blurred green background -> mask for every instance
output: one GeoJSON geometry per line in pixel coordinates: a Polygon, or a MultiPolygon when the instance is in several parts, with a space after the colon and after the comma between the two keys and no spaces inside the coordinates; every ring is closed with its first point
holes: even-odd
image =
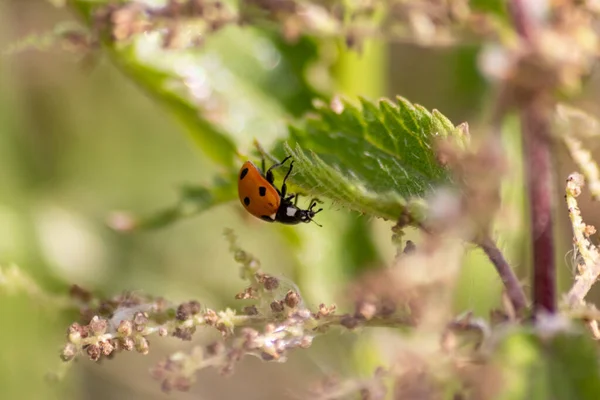
{"type": "MultiPolygon", "coordinates": [[[[179,184],[209,184],[218,170],[185,135],[181,126],[162,107],[146,95],[103,56],[92,68],[83,68],[78,56],[61,51],[27,52],[0,58],[0,262],[3,267],[15,262],[49,292],[62,293],[72,282],[111,295],[127,289],[159,294],[177,302],[195,298],[214,309],[239,306],[232,297],[244,287],[221,232],[228,226],[235,230],[242,246],[260,259],[265,271],[295,280],[309,305],[336,302],[344,308],[344,287],[359,271],[385,266],[394,256],[389,222],[367,220],[347,212],[327,207],[318,220],[325,226],[280,227],[246,217],[237,200],[163,229],[127,235],[110,231],[105,220],[115,209],[147,214],[174,203],[179,184]]],[[[57,368],[65,331],[74,316],[61,313],[22,294],[0,294],[0,398],[53,399],[58,398],[107,399],[167,398],[148,374],[148,368],[170,352],[192,346],[175,339],[154,340],[150,355],[124,354],[99,365],[80,359],[60,384],[47,385],[44,374],[57,368]]],[[[425,49],[404,44],[368,43],[361,55],[346,51],[337,43],[320,43],[318,57],[330,64],[323,85],[315,92],[365,96],[372,99],[399,94],[430,109],[438,108],[456,124],[468,120],[474,137],[491,92],[477,71],[477,48],[425,49]]],[[[331,372],[350,376],[368,374],[387,357],[381,352],[388,333],[378,329],[361,335],[332,333],[316,340],[311,350],[294,352],[287,363],[279,365],[246,358],[229,379],[211,370],[201,372],[190,393],[172,393],[168,399],[294,398],[316,379],[331,372]]],[[[310,104],[310,93],[301,93],[265,111],[264,104],[286,94],[265,92],[264,87],[277,91],[284,76],[273,73],[273,81],[256,91],[253,68],[234,70],[239,96],[221,98],[238,105],[242,98],[253,125],[241,125],[238,133],[246,143],[265,134],[281,135],[292,115],[300,116],[310,104]]],[[[499,244],[524,279],[528,277],[522,187],[518,160],[519,142],[514,121],[508,121],[505,138],[515,170],[504,190],[505,204],[499,224],[499,244]]],[[[74,17],[41,0],[0,0],[0,50],[30,34],[51,30],[57,23],[74,17]]],[[[457,310],[473,309],[480,316],[499,304],[500,281],[480,251],[471,251],[464,269],[456,302],[457,310]]],[[[225,31],[206,41],[211,52],[231,64],[247,62],[266,45],[278,60],[301,63],[301,50],[276,43],[268,36],[246,38],[258,43],[243,56],[225,45],[228,35],[241,35],[225,31]]],[[[561,261],[569,248],[570,234],[565,215],[560,214],[560,275],[570,277],[571,260],[561,261]]],[[[561,176],[556,178],[559,189],[572,166],[561,162],[561,176]]],[[[213,331],[197,333],[196,343],[217,338],[213,331]]]]}

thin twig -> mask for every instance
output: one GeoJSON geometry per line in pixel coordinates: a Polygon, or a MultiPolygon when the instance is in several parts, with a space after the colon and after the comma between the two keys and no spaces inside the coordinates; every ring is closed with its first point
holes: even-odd
{"type": "Polygon", "coordinates": [[[600,200],[600,171],[596,163],[593,159],[590,151],[584,148],[582,141],[572,136],[565,135],[563,138],[564,142],[570,153],[573,160],[578,166],[581,171],[585,176],[588,186],[594,200],[600,200]]]}
{"type": "Polygon", "coordinates": [[[506,289],[506,293],[510,300],[512,305],[517,313],[521,314],[523,310],[527,307],[527,298],[517,277],[500,250],[489,236],[486,236],[477,243],[486,254],[496,269],[506,289]]]}
{"type": "Polygon", "coordinates": [[[581,192],[583,184],[583,177],[578,174],[572,174],[567,181],[566,192],[566,200],[574,236],[574,242],[584,262],[579,269],[579,273],[576,278],[575,283],[567,295],[568,304],[572,307],[581,304],[589,291],[600,275],[600,253],[597,247],[589,241],[586,234],[587,226],[582,219],[576,198],[581,192]]]}

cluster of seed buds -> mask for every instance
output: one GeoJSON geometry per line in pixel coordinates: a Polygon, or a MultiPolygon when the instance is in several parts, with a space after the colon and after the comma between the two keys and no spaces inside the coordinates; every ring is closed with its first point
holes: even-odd
{"type": "Polygon", "coordinates": [[[94,362],[103,357],[112,357],[117,352],[123,350],[129,351],[135,350],[142,354],[147,354],[149,349],[147,336],[154,334],[161,336],[171,335],[184,340],[190,340],[198,325],[212,326],[224,333],[229,332],[231,323],[223,322],[228,320],[230,313],[224,312],[219,315],[211,310],[203,310],[199,302],[193,300],[172,307],[163,297],[154,298],[137,293],[125,293],[106,299],[95,298],[90,292],[76,285],[72,285],[69,297],[79,305],[81,314],[80,322],[73,323],[68,330],[68,341],[61,354],[62,360],[69,361],[80,353],[86,353],[94,362]]]}
{"type": "Polygon", "coordinates": [[[273,300],[270,304],[270,308],[273,313],[283,313],[287,308],[288,314],[296,311],[301,303],[301,297],[297,292],[293,290],[289,290],[286,294],[284,298],[280,300],[273,300]]]}
{"type": "Polygon", "coordinates": [[[189,353],[178,352],[170,356],[165,360],[158,363],[151,371],[152,376],[157,380],[162,381],[161,386],[164,391],[179,390],[187,391],[195,379],[196,373],[204,368],[211,367],[219,369],[221,374],[228,375],[232,373],[236,364],[245,356],[254,355],[266,361],[284,361],[287,351],[296,348],[309,348],[313,339],[312,325],[312,314],[307,310],[299,310],[289,316],[283,321],[279,323],[266,323],[262,331],[247,327],[242,327],[234,336],[232,331],[224,340],[202,347],[196,347],[189,353]]]}
{"type": "Polygon", "coordinates": [[[131,320],[122,320],[114,332],[109,332],[110,324],[108,320],[95,315],[88,325],[81,325],[78,323],[74,323],[69,326],[67,334],[68,343],[66,344],[61,353],[61,358],[65,361],[70,361],[81,352],[85,352],[90,359],[97,362],[101,357],[112,357],[115,353],[123,350],[130,351],[135,350],[143,355],[149,353],[149,343],[144,334],[145,328],[149,318],[145,312],[136,312],[131,320]]]}
{"type": "Polygon", "coordinates": [[[215,32],[228,24],[237,23],[237,17],[218,0],[169,0],[166,5],[158,7],[138,2],[129,2],[122,4],[112,4],[98,9],[95,15],[95,30],[101,32],[108,31],[112,40],[119,41],[127,40],[137,34],[152,31],[164,31],[164,46],[168,48],[179,48],[198,45],[202,42],[206,34],[215,32]]]}

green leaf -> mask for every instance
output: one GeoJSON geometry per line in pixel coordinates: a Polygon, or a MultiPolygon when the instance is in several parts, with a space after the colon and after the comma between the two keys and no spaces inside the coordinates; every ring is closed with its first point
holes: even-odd
{"type": "Polygon", "coordinates": [[[321,105],[316,108],[316,117],[306,119],[303,127],[291,127],[291,144],[282,142],[275,150],[275,154],[289,153],[296,161],[296,172],[291,182],[303,191],[315,196],[331,199],[334,203],[365,214],[393,220],[408,211],[419,219],[422,215],[422,198],[437,186],[450,182],[448,171],[437,162],[433,147],[435,139],[450,136],[456,137],[462,144],[466,143],[466,136],[445,117],[437,111],[430,112],[421,106],[413,104],[399,96],[396,103],[386,100],[380,100],[377,105],[361,98],[361,110],[348,102],[343,102],[343,111],[338,113],[328,106],[321,105]]]}
{"type": "Polygon", "coordinates": [[[550,337],[544,338],[533,332],[521,332],[509,334],[499,346],[496,360],[501,370],[504,385],[499,399],[536,399],[545,400],[551,398],[565,400],[574,400],[597,399],[600,392],[600,372],[598,368],[598,353],[596,347],[589,337],[584,334],[564,332],[554,334],[550,337]]]}
{"type": "MultiPolygon", "coordinates": [[[[311,98],[322,96],[308,81],[306,72],[320,58],[317,41],[305,37],[294,45],[284,44],[281,39],[275,41],[272,32],[230,25],[216,33],[205,34],[202,46],[177,49],[164,48],[164,34],[162,30],[150,31],[126,41],[114,42],[105,30],[101,34],[104,53],[109,54],[113,63],[147,94],[180,121],[193,141],[210,159],[231,171],[237,167],[237,157],[250,147],[255,135],[264,143],[269,145],[286,133],[284,120],[291,114],[299,116],[311,106],[311,98]]],[[[74,0],[68,4],[84,18],[88,26],[93,26],[95,11],[101,5],[82,0],[74,0]]],[[[191,21],[180,29],[193,31],[201,26],[201,19],[191,21]]]]}

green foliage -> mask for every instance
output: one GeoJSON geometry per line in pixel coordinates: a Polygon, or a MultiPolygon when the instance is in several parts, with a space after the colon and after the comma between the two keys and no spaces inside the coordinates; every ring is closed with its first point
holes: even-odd
{"type": "Polygon", "coordinates": [[[136,49],[133,44],[120,50],[112,52],[113,60],[147,93],[158,102],[164,105],[186,128],[194,142],[203,150],[206,155],[214,161],[226,167],[233,167],[236,147],[233,141],[223,129],[207,120],[193,103],[193,99],[189,98],[173,84],[181,84],[182,78],[171,71],[161,69],[156,66],[149,65],[138,59],[136,49]]]}
{"type": "MultiPolygon", "coordinates": [[[[309,39],[302,39],[297,45],[289,45],[256,31],[231,27],[216,36],[208,38],[200,53],[190,49],[164,49],[159,34],[146,35],[130,42],[116,44],[107,39],[104,44],[116,65],[153,98],[181,121],[199,148],[215,162],[223,166],[227,175],[233,175],[237,169],[236,159],[249,145],[252,135],[261,132],[260,142],[268,148],[278,137],[273,153],[282,156],[284,150],[296,158],[296,172],[291,183],[303,192],[331,200],[336,204],[367,215],[394,220],[407,211],[417,220],[421,214],[419,201],[434,187],[449,182],[447,172],[436,160],[433,147],[435,138],[453,135],[463,141],[464,137],[445,116],[436,111],[431,112],[402,98],[395,103],[383,99],[376,105],[361,98],[362,111],[347,102],[341,115],[326,106],[317,106],[317,118],[307,118],[301,128],[291,127],[289,138],[284,138],[283,119],[291,115],[301,115],[318,93],[309,85],[306,75],[307,67],[318,59],[316,43],[309,39]],[[222,99],[215,116],[203,102],[202,97],[192,89],[198,85],[211,92],[213,98],[222,99]],[[284,81],[292,90],[284,92],[276,90],[284,81]]],[[[163,226],[188,214],[177,205],[160,213],[140,226],[152,227],[163,226]]],[[[230,189],[227,196],[209,196],[210,189],[205,188],[206,194],[192,214],[209,206],[235,198],[230,189]],[[213,200],[205,201],[207,195],[213,200]]],[[[88,18],[93,11],[88,5],[77,3],[81,12],[88,18]]],[[[187,203],[186,196],[182,196],[182,203],[187,203]]]]}
{"type": "Polygon", "coordinates": [[[296,160],[298,173],[293,177],[293,182],[305,191],[313,195],[327,198],[338,204],[361,213],[392,220],[396,219],[405,212],[408,204],[415,204],[437,185],[450,183],[447,170],[437,162],[434,150],[434,139],[452,136],[464,144],[466,137],[449,120],[436,110],[432,112],[399,96],[396,103],[382,99],[377,105],[361,98],[362,110],[347,102],[343,102],[343,110],[339,114],[330,107],[323,105],[317,106],[317,118],[307,118],[303,127],[291,127],[291,144],[281,142],[279,150],[281,155],[281,147],[296,160]]]}
{"type": "Polygon", "coordinates": [[[600,376],[598,368],[596,347],[587,335],[571,333],[560,333],[547,337],[531,332],[520,331],[511,334],[504,340],[499,349],[498,359],[508,384],[502,392],[501,399],[537,399],[544,400],[550,398],[565,400],[571,399],[575,400],[596,399],[600,390],[600,376]]]}

